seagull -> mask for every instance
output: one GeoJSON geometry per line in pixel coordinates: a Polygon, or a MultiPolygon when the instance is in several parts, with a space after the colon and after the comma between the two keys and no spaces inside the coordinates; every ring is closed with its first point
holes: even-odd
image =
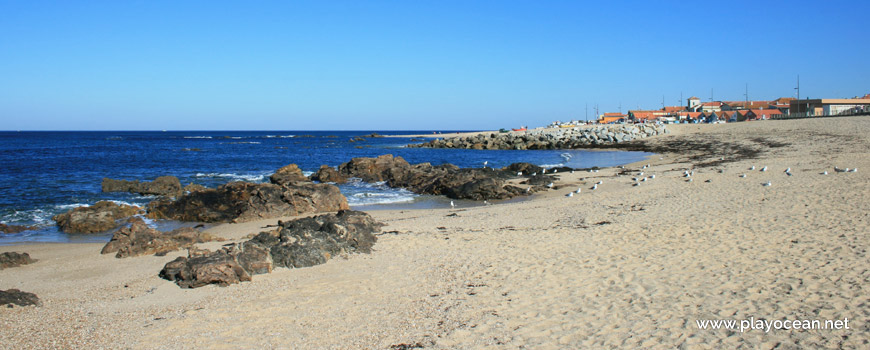
{"type": "Polygon", "coordinates": [[[641,176],[645,175],[644,174],[644,172],[640,172],[636,175],[641,176]]]}
{"type": "Polygon", "coordinates": [[[857,168],[854,168],[849,171],[850,172],[857,172],[857,168]]]}
{"type": "Polygon", "coordinates": [[[529,186],[526,190],[526,192],[530,192],[531,191],[531,187],[529,186]]]}
{"type": "Polygon", "coordinates": [[[598,173],[599,171],[600,170],[596,169],[595,168],[594,173],[598,173]]]}
{"type": "Polygon", "coordinates": [[[746,174],[742,174],[738,177],[745,178],[746,176],[746,174]]]}
{"type": "Polygon", "coordinates": [[[542,174],[546,174],[547,169],[546,171],[545,167],[543,170],[542,168],[542,174]]]}
{"type": "Polygon", "coordinates": [[[603,184],[603,181],[598,181],[596,184],[601,185],[599,184],[603,184]]]}
{"type": "Polygon", "coordinates": [[[790,169],[791,170],[789,166],[784,172],[786,173],[790,173],[790,169]]]}
{"type": "Polygon", "coordinates": [[[644,178],[640,181],[645,182],[647,181],[647,178],[644,178]]]}
{"type": "Polygon", "coordinates": [[[655,174],[651,175],[648,177],[651,179],[655,179],[655,174]]]}
{"type": "Polygon", "coordinates": [[[687,182],[693,182],[693,179],[690,178],[685,181],[687,182]]]}
{"type": "Polygon", "coordinates": [[[763,187],[767,187],[771,186],[771,182],[769,181],[761,185],[765,186],[763,187]]]}
{"type": "Polygon", "coordinates": [[[766,172],[767,170],[767,166],[765,166],[759,171],[766,172]]]}
{"type": "Polygon", "coordinates": [[[552,183],[550,183],[546,186],[549,188],[553,188],[554,184],[555,183],[550,182],[552,183]]]}
{"type": "Polygon", "coordinates": [[[749,170],[755,170],[756,168],[754,165],[750,167],[749,170]]]}
{"type": "Polygon", "coordinates": [[[522,176],[522,172],[517,172],[517,176],[522,176]]]}
{"type": "Polygon", "coordinates": [[[641,183],[637,182],[632,185],[634,186],[639,186],[640,184],[641,183]]]}
{"type": "Polygon", "coordinates": [[[690,173],[690,176],[694,176],[694,171],[693,169],[690,173]]]}
{"type": "Polygon", "coordinates": [[[712,181],[713,180],[709,179],[704,182],[706,183],[711,183],[712,181]]]}
{"type": "Polygon", "coordinates": [[[558,169],[555,169],[554,168],[553,173],[557,173],[558,171],[558,169]]]}
{"type": "Polygon", "coordinates": [[[573,174],[574,172],[574,170],[571,170],[570,173],[573,174]]]}
{"type": "Polygon", "coordinates": [[[591,169],[589,169],[588,172],[591,173],[594,171],[591,169]]]}
{"type": "Polygon", "coordinates": [[[575,192],[570,192],[565,196],[569,197],[573,197],[574,193],[575,192]]]}
{"type": "Polygon", "coordinates": [[[726,159],[724,157],[720,157],[720,161],[724,161],[726,159]]]}
{"type": "Polygon", "coordinates": [[[484,205],[489,205],[488,201],[486,200],[484,200],[484,205]]]}
{"type": "Polygon", "coordinates": [[[580,194],[582,189],[583,188],[578,188],[576,191],[577,194],[580,194]]]}
{"type": "Polygon", "coordinates": [[[455,208],[455,205],[453,201],[451,199],[450,204],[450,205],[452,209],[455,208]]]}
{"type": "Polygon", "coordinates": [[[843,172],[845,171],[835,166],[834,169],[835,172],[843,172]]]}
{"type": "Polygon", "coordinates": [[[827,171],[823,171],[825,172],[821,173],[821,175],[828,175],[828,172],[827,171]]]}
{"type": "Polygon", "coordinates": [[[533,177],[537,175],[537,172],[534,172],[532,175],[533,177]]]}
{"type": "Polygon", "coordinates": [[[632,178],[632,181],[638,181],[640,180],[636,177],[632,178]]]}
{"type": "Polygon", "coordinates": [[[598,185],[596,184],[592,186],[591,189],[592,190],[596,190],[598,185]]]}
{"type": "Polygon", "coordinates": [[[487,165],[489,163],[487,162],[489,161],[484,161],[483,164],[484,169],[487,165]]]}
{"type": "Polygon", "coordinates": [[[792,173],[788,172],[786,172],[786,175],[791,176],[792,176],[792,173]]]}

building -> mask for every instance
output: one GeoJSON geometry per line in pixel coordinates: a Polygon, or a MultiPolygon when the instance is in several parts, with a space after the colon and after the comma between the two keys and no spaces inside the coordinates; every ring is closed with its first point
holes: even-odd
{"type": "Polygon", "coordinates": [[[599,123],[604,124],[619,123],[624,122],[628,119],[628,115],[620,113],[604,113],[598,120],[599,123]]]}
{"type": "Polygon", "coordinates": [[[783,113],[776,109],[751,109],[744,114],[745,120],[765,120],[780,116],[783,113]]]}
{"type": "Polygon", "coordinates": [[[826,116],[845,115],[860,114],[870,112],[870,98],[860,98],[858,99],[810,99],[794,100],[790,101],[790,113],[800,115],[804,114],[808,116],[826,116]]]}
{"type": "Polygon", "coordinates": [[[629,120],[630,120],[636,123],[645,122],[651,122],[656,120],[661,117],[667,117],[668,113],[661,110],[630,110],[628,114],[629,120]]]}
{"type": "Polygon", "coordinates": [[[701,102],[699,98],[694,96],[693,96],[688,99],[687,100],[687,106],[686,110],[688,111],[697,112],[701,102]]]}

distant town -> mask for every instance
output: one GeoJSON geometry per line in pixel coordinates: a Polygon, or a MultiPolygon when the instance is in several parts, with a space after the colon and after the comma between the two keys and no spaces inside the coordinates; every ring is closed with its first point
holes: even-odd
{"type": "Polygon", "coordinates": [[[591,121],[577,120],[564,122],[558,121],[552,123],[547,127],[568,127],[584,124],[651,123],[724,123],[776,119],[800,118],[830,116],[860,115],[870,113],[870,93],[863,96],[844,99],[800,99],[783,97],[773,100],[751,101],[719,101],[701,102],[701,99],[695,96],[688,98],[685,106],[664,106],[660,109],[650,110],[629,110],[627,114],[619,112],[609,112],[598,115],[596,120],[591,121]]]}

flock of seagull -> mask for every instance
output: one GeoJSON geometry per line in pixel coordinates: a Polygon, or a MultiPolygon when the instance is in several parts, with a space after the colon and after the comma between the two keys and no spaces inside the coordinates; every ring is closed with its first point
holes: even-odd
{"type": "MultiPolygon", "coordinates": [[[[632,180],[635,188],[643,183],[656,178],[656,174],[645,175],[644,170],[651,168],[650,164],[645,164],[632,180]]],[[[684,170],[682,177],[684,177],[686,182],[693,182],[694,170],[684,170]]],[[[858,168],[847,168],[843,169],[835,166],[834,171],[838,173],[852,173],[857,172],[858,168]]],[[[582,187],[578,187],[576,191],[572,191],[565,195],[567,197],[574,197],[575,193],[579,195],[582,191],[582,187]]],[[[588,189],[592,191],[598,190],[598,186],[603,184],[603,181],[599,180],[588,189]]],[[[786,176],[793,176],[791,168],[787,167],[783,172],[786,176]]],[[[769,180],[761,184],[765,187],[770,187],[772,184],[769,180]]],[[[761,172],[768,172],[768,167],[764,166],[758,170],[761,172]]],[[[599,169],[589,169],[589,173],[598,173],[599,169]]],[[[550,189],[554,188],[555,184],[551,182],[546,186],[550,189]]],[[[738,176],[743,179],[747,177],[747,173],[743,173],[738,176]]],[[[455,203],[451,199],[450,207],[455,209],[455,203]]],[[[753,165],[748,170],[755,171],[757,167],[753,165]]],[[[547,169],[543,168],[541,171],[543,175],[547,173],[547,169]]],[[[488,165],[488,161],[483,161],[484,169],[488,165]]],[[[828,171],[824,171],[819,175],[828,175],[828,171]]],[[[516,176],[523,176],[523,172],[519,171],[516,176]]],[[[531,191],[531,185],[526,189],[526,193],[531,191]]],[[[557,173],[559,169],[552,169],[552,173],[557,173]]],[[[531,174],[532,178],[537,175],[537,171],[531,174]]],[[[484,205],[488,205],[488,201],[484,201],[484,205]]],[[[724,173],[724,170],[719,170],[719,173],[724,173]]],[[[620,166],[619,169],[624,169],[624,166],[620,166]]],[[[713,182],[709,179],[704,182],[713,182]]],[[[574,174],[574,169],[569,172],[574,174]]],[[[719,159],[724,161],[724,157],[719,159]]]]}

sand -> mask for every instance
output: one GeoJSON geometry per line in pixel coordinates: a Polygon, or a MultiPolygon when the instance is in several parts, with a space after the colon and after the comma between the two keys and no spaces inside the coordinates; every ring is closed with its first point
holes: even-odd
{"type": "MultiPolygon", "coordinates": [[[[664,153],[628,167],[633,175],[616,175],[621,169],[611,168],[595,173],[562,174],[555,190],[536,195],[533,200],[478,207],[449,209],[370,211],[373,216],[387,224],[371,255],[356,254],[334,259],[323,265],[300,269],[279,269],[239,285],[184,290],[156,276],[163,264],[184,253],[122,259],[99,255],[100,244],[40,244],[0,247],[0,251],[25,251],[40,262],[0,271],[0,289],[16,288],[38,294],[44,306],[0,309],[0,348],[201,348],[386,349],[403,344],[435,349],[559,349],[642,348],[721,349],[868,348],[870,339],[870,261],[866,252],[870,243],[870,180],[870,117],[751,122],[719,125],[675,125],[669,135],[644,140],[645,148],[662,150],[691,146],[698,149],[664,153]],[[850,320],[848,330],[701,330],[697,319],[850,320]],[[639,170],[657,177],[634,187],[632,179],[639,170]],[[834,173],[833,166],[861,169],[854,173],[834,173]],[[692,183],[681,176],[686,169],[695,171],[692,183]],[[564,197],[581,186],[580,195],[564,197]],[[768,172],[747,170],[767,166],[768,172]],[[599,180],[598,190],[588,189],[599,180]]],[[[215,226],[211,232],[236,240],[277,221],[215,226]]]]}

